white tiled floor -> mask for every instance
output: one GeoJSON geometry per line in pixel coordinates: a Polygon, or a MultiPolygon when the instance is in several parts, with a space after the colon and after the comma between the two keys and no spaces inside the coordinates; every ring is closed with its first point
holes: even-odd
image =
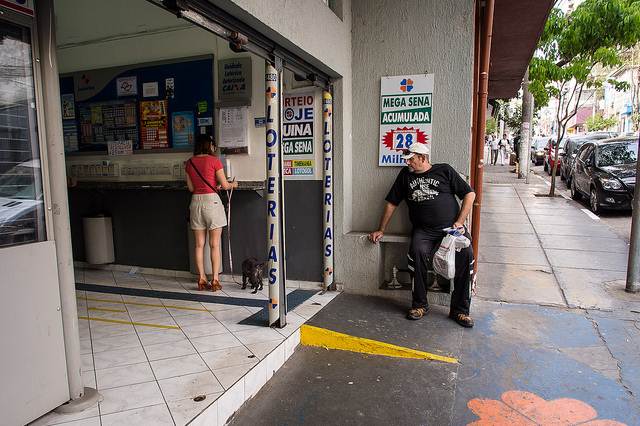
{"type": "MultiPolygon", "coordinates": [[[[231,414],[226,412],[231,405],[237,407],[247,398],[255,394],[282,364],[287,353],[291,353],[295,346],[282,343],[335,296],[335,292],[314,296],[287,315],[288,325],[281,329],[272,329],[261,326],[237,324],[261,309],[220,303],[207,303],[81,291],[77,291],[83,377],[86,386],[96,387],[104,398],[100,404],[81,413],[62,415],[52,412],[37,420],[36,425],[62,424],[91,426],[144,424],[163,425],[185,425],[206,408],[197,424],[213,424],[231,414]],[[192,401],[197,395],[207,395],[203,402],[192,401]]],[[[205,294],[197,291],[196,283],[182,278],[125,273],[117,271],[76,269],[76,281],[93,284],[205,294]]],[[[268,300],[268,288],[254,295],[232,282],[222,282],[223,291],[212,294],[216,296],[268,300]]]]}

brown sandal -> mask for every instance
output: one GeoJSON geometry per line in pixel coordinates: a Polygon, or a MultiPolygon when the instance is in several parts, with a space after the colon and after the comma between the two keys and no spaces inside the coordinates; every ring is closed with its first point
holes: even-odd
{"type": "Polygon", "coordinates": [[[207,289],[209,285],[209,284],[206,279],[201,279],[200,277],[197,284],[198,286],[198,291],[203,291],[207,289]]]}
{"type": "Polygon", "coordinates": [[[220,280],[212,280],[211,283],[211,290],[214,292],[220,290],[222,290],[222,287],[219,281],[220,280]]]}

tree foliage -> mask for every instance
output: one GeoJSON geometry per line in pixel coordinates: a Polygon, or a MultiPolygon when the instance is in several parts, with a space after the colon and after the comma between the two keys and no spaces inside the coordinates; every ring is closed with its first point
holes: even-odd
{"type": "MultiPolygon", "coordinates": [[[[596,65],[608,68],[620,65],[622,52],[640,42],[640,0],[585,0],[570,14],[565,14],[562,10],[555,8],[551,11],[538,45],[537,53],[530,63],[529,72],[530,81],[529,88],[538,106],[546,106],[552,98],[559,99],[556,111],[556,120],[558,124],[558,139],[563,140],[568,122],[576,115],[584,89],[599,89],[605,82],[605,78],[593,76],[592,71],[596,65]]],[[[618,91],[628,88],[628,83],[611,80],[606,80],[618,91]]],[[[556,167],[554,167],[550,195],[554,196],[556,167]]],[[[557,165],[558,150],[556,148],[556,158],[555,165],[557,165]]]]}
{"type": "Polygon", "coordinates": [[[489,135],[490,134],[495,134],[497,129],[497,125],[496,121],[493,117],[489,117],[486,121],[485,130],[485,134],[489,135]]]}
{"type": "Polygon", "coordinates": [[[615,117],[609,117],[605,118],[599,114],[594,115],[596,116],[592,116],[586,119],[585,125],[588,131],[592,131],[607,130],[617,125],[618,121],[615,117]]]}
{"type": "Polygon", "coordinates": [[[508,102],[500,101],[499,118],[505,122],[505,128],[509,129],[513,134],[519,133],[521,127],[522,121],[522,106],[521,99],[517,99],[520,101],[512,105],[508,102]]]}

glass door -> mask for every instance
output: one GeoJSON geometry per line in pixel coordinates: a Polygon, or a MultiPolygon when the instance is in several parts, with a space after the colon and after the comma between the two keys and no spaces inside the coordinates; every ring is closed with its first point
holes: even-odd
{"type": "Polygon", "coordinates": [[[69,397],[55,242],[51,232],[47,232],[48,202],[47,164],[42,155],[45,146],[43,128],[38,119],[45,116],[40,112],[38,63],[34,64],[35,29],[33,19],[0,8],[0,119],[0,334],[3,338],[2,359],[0,366],[0,411],[3,424],[26,424],[67,401],[69,397]]]}
{"type": "Polygon", "coordinates": [[[31,53],[30,29],[0,20],[0,217],[0,248],[46,240],[45,215],[40,154],[37,130],[33,67],[31,53]]]}

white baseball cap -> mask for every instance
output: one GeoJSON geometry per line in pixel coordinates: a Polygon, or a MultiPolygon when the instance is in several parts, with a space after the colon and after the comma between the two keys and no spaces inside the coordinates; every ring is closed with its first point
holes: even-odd
{"type": "Polygon", "coordinates": [[[402,157],[405,161],[411,158],[416,154],[430,155],[430,148],[427,144],[423,143],[413,143],[408,150],[404,150],[402,157]]]}

